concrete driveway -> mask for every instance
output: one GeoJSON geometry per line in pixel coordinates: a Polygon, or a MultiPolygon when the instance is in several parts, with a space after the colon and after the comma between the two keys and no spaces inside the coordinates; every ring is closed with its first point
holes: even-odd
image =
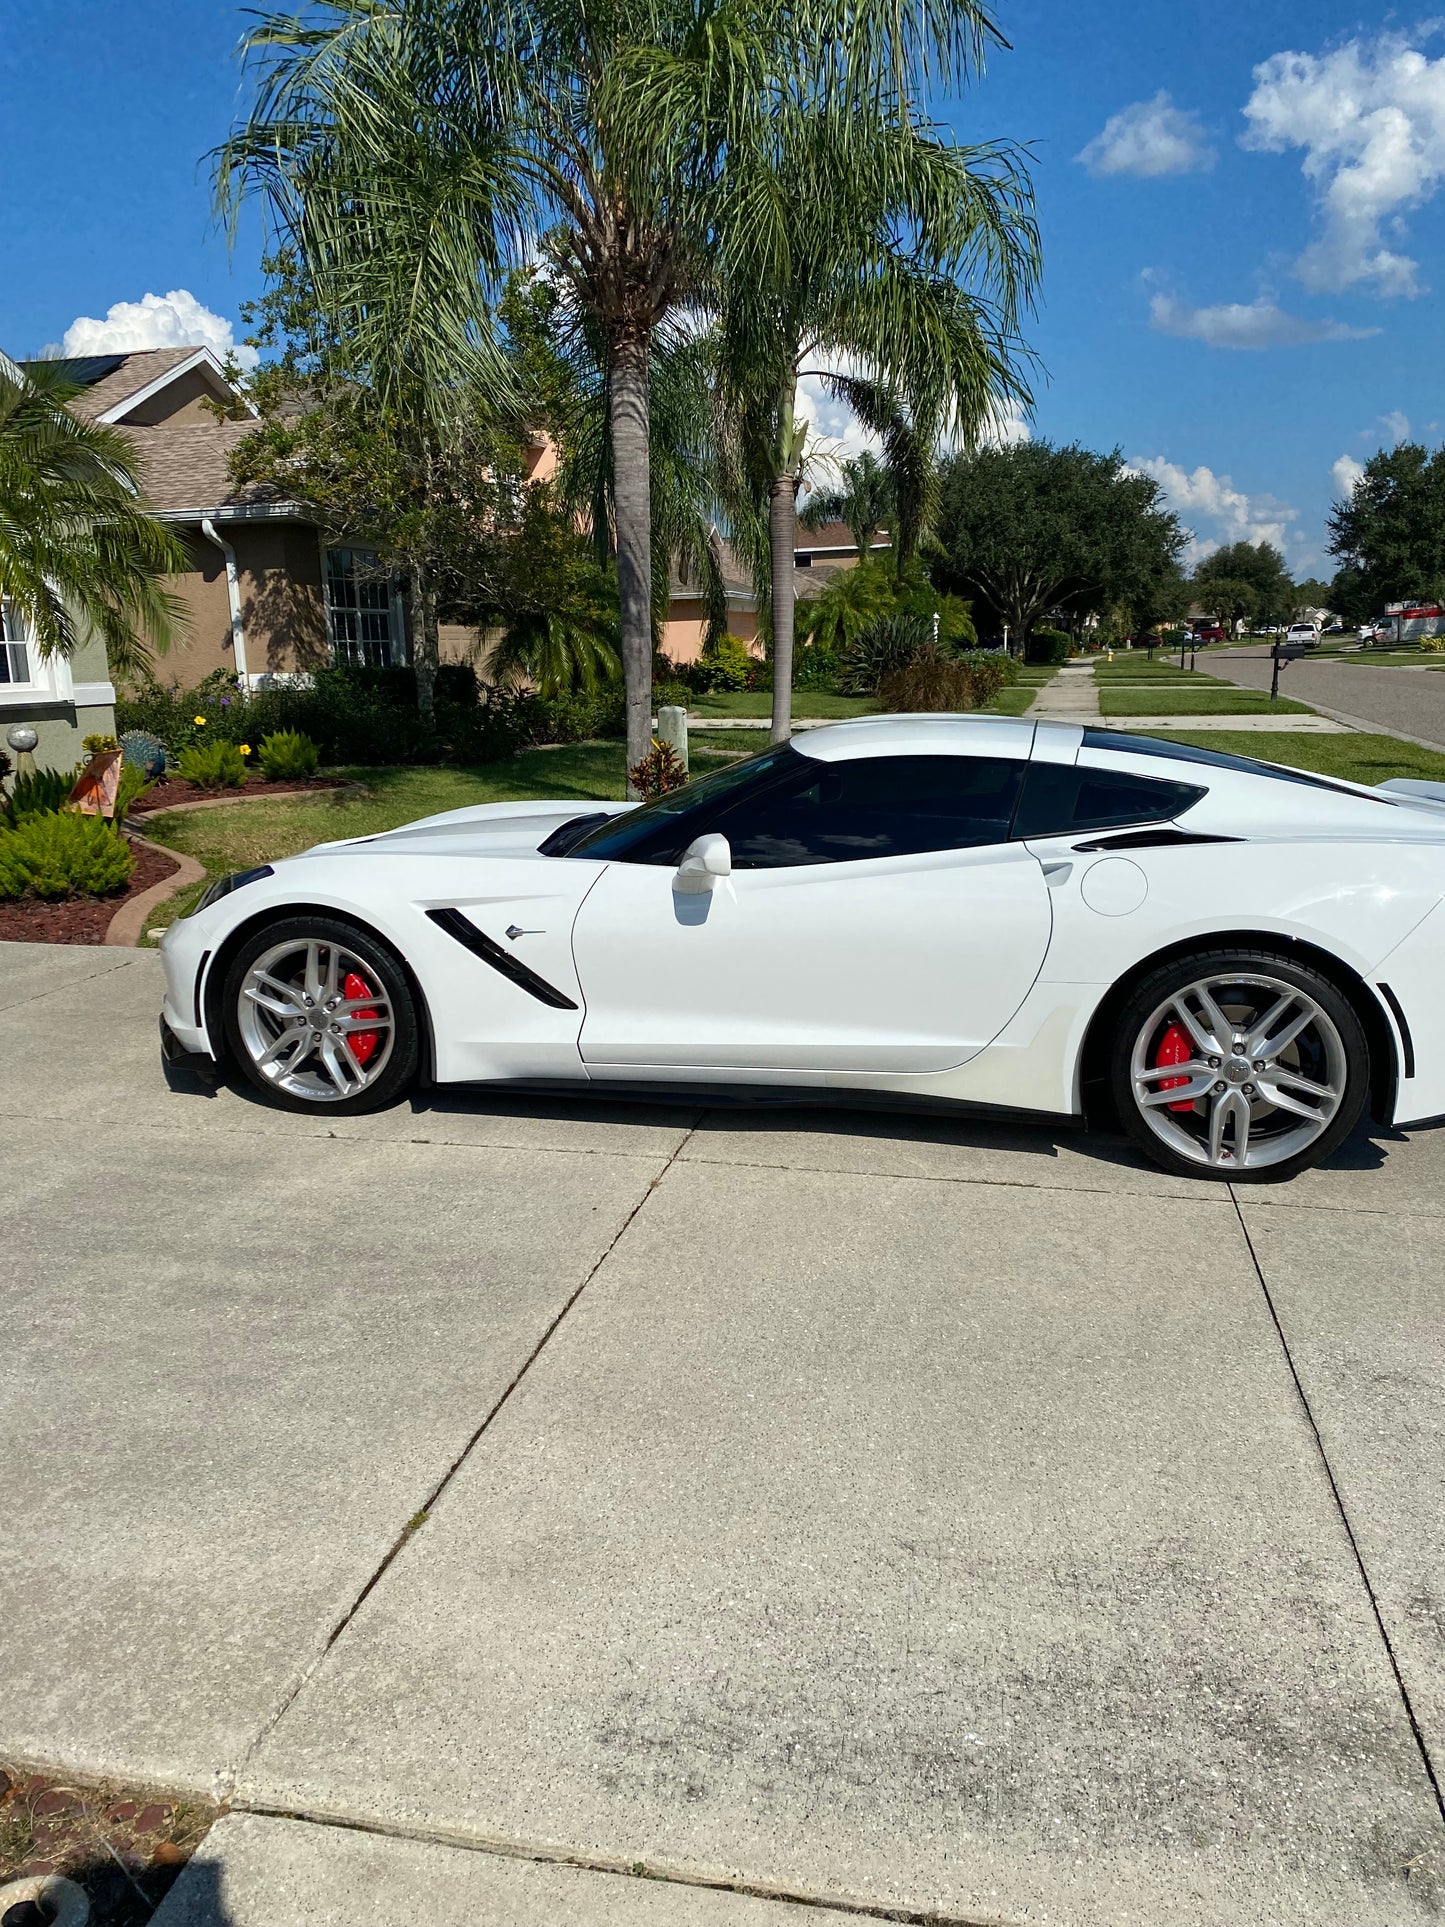
{"type": "Polygon", "coordinates": [[[1444,1133],[1359,1141],[1324,1171],[1280,1189],[1193,1187],[1143,1168],[1115,1141],[864,1114],[658,1110],[442,1095],[373,1119],[320,1121],[163,1079],[156,1059],[157,960],[148,954],[0,946],[4,1326],[0,1330],[0,1757],[227,1798],[232,1806],[157,1918],[158,1926],[761,1927],[834,1915],[1092,1927],[1395,1927],[1442,1917],[1441,1767],[1445,1767],[1444,1133]]]}

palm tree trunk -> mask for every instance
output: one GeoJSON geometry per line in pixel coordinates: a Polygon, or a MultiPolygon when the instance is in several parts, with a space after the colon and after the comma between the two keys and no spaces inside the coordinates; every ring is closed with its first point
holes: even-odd
{"type": "Polygon", "coordinates": [[[433,728],[435,723],[435,689],[438,654],[438,635],[435,593],[425,569],[419,565],[412,570],[411,593],[411,626],[413,663],[416,685],[418,711],[427,729],[433,728]]]}
{"type": "Polygon", "coordinates": [[[649,753],[651,738],[652,620],[650,459],[649,444],[649,344],[645,333],[628,332],[612,342],[609,407],[612,450],[622,657],[626,695],[627,765],[629,771],[649,753]]]}
{"type": "Polygon", "coordinates": [[[771,742],[787,742],[791,734],[792,687],[795,627],[796,580],[795,575],[797,478],[787,471],[775,477],[770,488],[769,521],[771,564],[771,599],[773,684],[771,742]]]}

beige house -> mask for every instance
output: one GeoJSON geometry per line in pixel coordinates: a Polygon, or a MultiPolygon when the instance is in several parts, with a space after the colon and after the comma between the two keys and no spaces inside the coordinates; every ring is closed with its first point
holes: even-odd
{"type": "MultiPolygon", "coordinates": [[[[813,532],[800,528],[795,553],[795,591],[799,603],[819,593],[838,571],[856,566],[860,555],[855,539],[844,523],[830,523],[813,532]]],[[[701,653],[708,626],[707,604],[699,584],[674,575],[671,581],[669,615],[663,627],[661,650],[673,663],[684,664],[696,661],[701,653]]],[[[714,546],[719,558],[727,603],[729,633],[753,646],[759,642],[759,615],[751,574],[724,538],[714,530],[714,546]]],[[[870,548],[875,552],[889,548],[887,532],[879,530],[870,548]]]]}

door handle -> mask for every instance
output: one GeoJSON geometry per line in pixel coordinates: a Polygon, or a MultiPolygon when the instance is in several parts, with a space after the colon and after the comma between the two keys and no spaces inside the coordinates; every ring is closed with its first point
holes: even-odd
{"type": "Polygon", "coordinates": [[[1074,865],[1069,861],[1058,861],[1043,864],[1043,872],[1046,883],[1050,888],[1060,888],[1070,879],[1074,865]]]}

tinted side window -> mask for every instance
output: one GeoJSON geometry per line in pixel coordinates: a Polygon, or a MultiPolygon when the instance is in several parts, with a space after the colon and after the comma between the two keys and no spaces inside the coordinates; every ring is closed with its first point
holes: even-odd
{"type": "Polygon", "coordinates": [[[876,859],[1007,841],[1026,765],[1020,761],[956,756],[859,758],[830,764],[800,756],[804,769],[792,771],[785,782],[721,810],[709,827],[729,838],[734,869],[756,869],[876,859]]]}
{"type": "Polygon", "coordinates": [[[1033,762],[1029,771],[1014,828],[1015,838],[1061,835],[1172,820],[1207,795],[1205,788],[1177,782],[1148,779],[1120,771],[1033,762]]]}

